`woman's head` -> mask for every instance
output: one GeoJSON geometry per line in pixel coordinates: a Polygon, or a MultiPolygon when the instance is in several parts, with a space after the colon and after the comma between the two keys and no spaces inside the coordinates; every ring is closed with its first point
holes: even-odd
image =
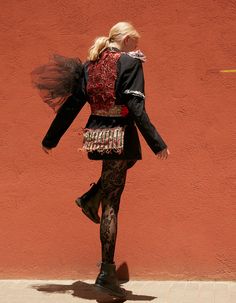
{"type": "Polygon", "coordinates": [[[112,27],[109,34],[109,42],[114,42],[120,45],[122,51],[130,51],[134,50],[137,46],[139,37],[141,36],[139,34],[133,26],[133,25],[127,22],[119,22],[112,27]]]}
{"type": "Polygon", "coordinates": [[[127,52],[135,50],[138,44],[138,41],[140,37],[139,33],[136,30],[133,26],[133,25],[127,22],[120,22],[116,24],[110,29],[109,36],[105,37],[99,37],[95,40],[94,45],[90,48],[89,52],[89,56],[88,59],[92,61],[94,61],[98,59],[99,55],[103,50],[109,46],[117,47],[118,48],[122,51],[127,52]]]}

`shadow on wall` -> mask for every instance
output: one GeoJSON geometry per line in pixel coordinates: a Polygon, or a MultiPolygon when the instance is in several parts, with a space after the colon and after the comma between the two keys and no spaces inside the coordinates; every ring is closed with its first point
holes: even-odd
{"type": "MultiPolygon", "coordinates": [[[[120,302],[125,302],[126,300],[141,301],[150,301],[157,298],[153,296],[141,295],[136,295],[129,291],[125,290],[126,295],[126,299],[120,299],[116,298],[104,293],[98,291],[94,286],[94,284],[90,284],[82,281],[77,281],[70,285],[56,284],[31,285],[33,286],[31,287],[39,291],[50,293],[61,293],[70,295],[81,298],[91,300],[95,300],[99,303],[120,302]]],[[[117,275],[119,279],[120,285],[129,281],[129,273],[127,263],[123,263],[117,270],[117,275]]]]}

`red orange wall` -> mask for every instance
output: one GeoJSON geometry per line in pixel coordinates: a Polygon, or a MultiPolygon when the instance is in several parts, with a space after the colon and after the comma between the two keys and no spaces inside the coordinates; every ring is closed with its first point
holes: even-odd
{"type": "Polygon", "coordinates": [[[120,207],[118,236],[116,250],[116,262],[118,266],[125,261],[129,267],[131,278],[174,279],[206,279],[231,280],[236,278],[236,249],[235,236],[236,224],[235,183],[235,115],[236,73],[222,73],[223,69],[236,69],[236,5],[234,1],[212,0],[133,1],[57,0],[23,1],[9,0],[1,4],[0,66],[1,70],[0,99],[1,112],[0,155],[1,165],[0,176],[1,180],[0,227],[0,278],[94,278],[98,270],[96,263],[100,261],[99,226],[90,222],[75,205],[74,199],[88,189],[90,183],[96,181],[100,173],[100,163],[89,161],[86,156],[76,152],[81,145],[81,137],[76,134],[85,125],[89,112],[88,105],[79,115],[52,154],[48,156],[41,150],[40,143],[54,116],[52,111],[44,105],[30,83],[30,72],[35,66],[47,62],[49,55],[55,52],[67,56],[78,56],[85,60],[88,49],[96,36],[107,35],[111,26],[121,20],[131,21],[142,35],[140,47],[149,60],[144,64],[146,85],[146,107],[152,121],[167,143],[171,154],[167,160],[158,160],[142,139],[143,159],[128,173],[127,184],[120,207]]]}

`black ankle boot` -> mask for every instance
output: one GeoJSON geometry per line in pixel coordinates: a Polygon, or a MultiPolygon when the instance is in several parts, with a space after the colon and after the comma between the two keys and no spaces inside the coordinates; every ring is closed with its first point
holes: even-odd
{"type": "Polygon", "coordinates": [[[113,264],[105,263],[101,263],[101,267],[100,272],[95,282],[95,287],[100,290],[105,292],[113,296],[123,298],[125,297],[125,293],[123,289],[120,288],[120,285],[118,279],[116,275],[116,267],[114,263],[113,264]]]}
{"type": "Polygon", "coordinates": [[[100,187],[100,179],[97,184],[95,182],[92,186],[86,193],[76,199],[75,202],[81,209],[82,207],[82,212],[91,220],[95,223],[100,223],[100,218],[98,215],[98,211],[100,203],[101,196],[100,187]]]}

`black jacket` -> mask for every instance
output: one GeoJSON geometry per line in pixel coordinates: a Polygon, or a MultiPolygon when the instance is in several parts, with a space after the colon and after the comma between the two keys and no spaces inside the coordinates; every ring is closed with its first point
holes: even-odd
{"type": "MultiPolygon", "coordinates": [[[[149,146],[155,154],[166,148],[166,144],[150,121],[145,109],[144,80],[142,62],[138,59],[122,53],[117,63],[116,69],[117,71],[117,78],[115,84],[115,88],[116,104],[123,104],[127,107],[129,112],[126,117],[112,117],[100,116],[91,114],[85,127],[88,128],[99,128],[121,126],[126,126],[125,130],[124,145],[124,153],[120,154],[115,153],[107,154],[101,154],[98,152],[88,152],[88,157],[95,160],[106,159],[135,159],[137,160],[142,158],[141,152],[141,148],[136,125],[149,146]]],[[[62,106],[58,112],[41,144],[48,148],[52,148],[56,146],[61,138],[82,108],[89,99],[86,89],[88,77],[88,63],[84,64],[83,72],[78,84],[75,88],[73,93],[62,106]]],[[[105,51],[120,52],[119,49],[109,48],[105,51]]]]}

